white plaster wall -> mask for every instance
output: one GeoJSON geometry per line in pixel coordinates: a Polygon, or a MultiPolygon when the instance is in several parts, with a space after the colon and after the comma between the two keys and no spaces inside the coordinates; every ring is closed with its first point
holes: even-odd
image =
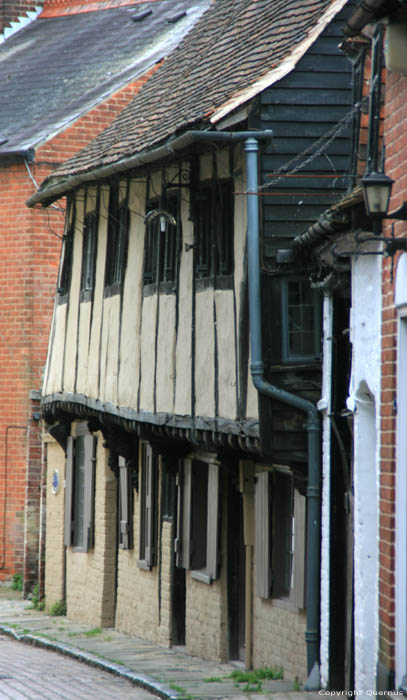
{"type": "Polygon", "coordinates": [[[376,689],[376,666],[378,658],[378,544],[380,417],[381,303],[381,256],[367,256],[354,259],[352,267],[352,306],[351,321],[352,369],[348,408],[354,412],[354,575],[355,597],[354,625],[355,629],[355,689],[364,692],[376,689]]]}
{"type": "Polygon", "coordinates": [[[321,534],[321,609],[320,650],[320,666],[321,688],[327,688],[329,680],[329,648],[330,630],[329,623],[330,565],[330,475],[331,429],[329,415],[331,411],[332,394],[331,389],[332,363],[332,332],[333,304],[332,297],[325,296],[323,310],[323,366],[321,399],[318,406],[322,413],[322,481],[321,534]]]}
{"type": "Polygon", "coordinates": [[[127,270],[123,292],[123,299],[120,350],[120,364],[118,405],[136,407],[137,403],[139,369],[140,365],[140,329],[141,325],[142,281],[143,258],[144,252],[144,237],[145,227],[143,218],[138,214],[145,210],[145,193],[146,187],[144,182],[136,181],[131,183],[129,196],[130,224],[127,270]]]}
{"type": "Polygon", "coordinates": [[[64,357],[65,335],[66,330],[67,304],[60,305],[56,304],[54,312],[54,316],[52,334],[52,339],[50,343],[48,354],[46,382],[43,391],[44,395],[60,391],[62,387],[62,381],[64,357]]]}

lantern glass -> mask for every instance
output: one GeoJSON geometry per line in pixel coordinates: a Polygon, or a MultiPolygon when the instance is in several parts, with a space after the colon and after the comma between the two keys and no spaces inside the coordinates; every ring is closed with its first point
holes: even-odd
{"type": "Polygon", "coordinates": [[[383,173],[372,172],[364,176],[361,181],[364,197],[366,209],[369,216],[386,216],[388,210],[392,186],[394,181],[383,173]]]}

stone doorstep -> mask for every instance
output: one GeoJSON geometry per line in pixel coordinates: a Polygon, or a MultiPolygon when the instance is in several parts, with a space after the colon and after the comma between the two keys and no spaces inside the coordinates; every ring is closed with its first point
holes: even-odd
{"type": "Polygon", "coordinates": [[[126,679],[159,697],[168,700],[179,700],[192,697],[198,700],[248,700],[266,698],[274,700],[321,700],[321,694],[292,691],[291,681],[263,681],[261,692],[250,691],[242,693],[243,687],[237,688],[232,679],[224,678],[236,669],[235,665],[204,661],[188,655],[182,648],[169,649],[105,627],[100,634],[88,637],[85,632],[95,629],[90,626],[73,622],[64,617],[50,617],[47,613],[28,608],[28,601],[16,600],[13,595],[13,600],[0,599],[0,632],[16,640],[60,653],[126,679]],[[209,677],[223,677],[222,682],[204,682],[209,677]],[[175,685],[183,689],[185,695],[175,689],[175,685]],[[102,637],[112,637],[108,641],[102,637]],[[57,629],[63,625],[64,629],[57,629]]]}

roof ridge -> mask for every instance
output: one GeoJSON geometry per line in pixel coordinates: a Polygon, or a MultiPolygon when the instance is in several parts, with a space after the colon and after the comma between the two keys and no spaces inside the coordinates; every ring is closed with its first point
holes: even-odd
{"type": "Polygon", "coordinates": [[[44,0],[44,4],[40,19],[43,19],[81,13],[112,9],[119,7],[157,2],[159,0],[44,0]]]}

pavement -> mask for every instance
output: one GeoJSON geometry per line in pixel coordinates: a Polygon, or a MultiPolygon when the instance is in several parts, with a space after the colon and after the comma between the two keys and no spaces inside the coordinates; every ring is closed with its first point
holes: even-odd
{"type": "Polygon", "coordinates": [[[74,622],[63,616],[55,617],[33,608],[29,601],[21,599],[21,594],[4,586],[0,586],[0,633],[23,643],[54,651],[110,673],[127,680],[158,697],[169,700],[261,700],[268,698],[275,700],[321,700],[322,694],[306,692],[294,688],[293,681],[281,680],[262,680],[257,689],[245,682],[237,683],[230,676],[233,671],[244,670],[241,664],[221,664],[202,660],[187,654],[184,648],[177,647],[170,649],[136,637],[125,634],[109,628],[96,628],[74,622]]]}

